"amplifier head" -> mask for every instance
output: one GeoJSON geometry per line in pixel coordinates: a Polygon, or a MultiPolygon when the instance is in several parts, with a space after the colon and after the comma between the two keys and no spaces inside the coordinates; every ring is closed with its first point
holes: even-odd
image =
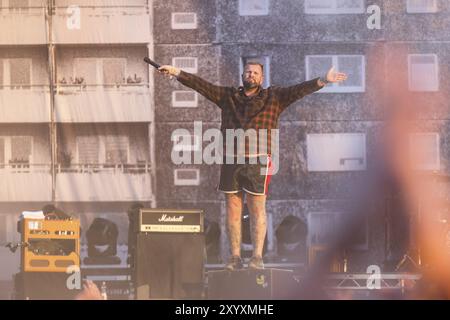
{"type": "Polygon", "coordinates": [[[175,233],[203,233],[204,229],[204,214],[203,210],[164,209],[155,209],[153,208],[149,209],[143,208],[139,210],[139,218],[137,222],[137,227],[136,231],[141,232],[152,232],[175,233]]]}

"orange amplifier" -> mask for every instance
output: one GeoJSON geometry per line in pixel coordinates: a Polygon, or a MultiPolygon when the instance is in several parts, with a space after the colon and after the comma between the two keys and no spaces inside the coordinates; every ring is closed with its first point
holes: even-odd
{"type": "Polygon", "coordinates": [[[80,266],[80,259],[79,255],[80,249],[80,223],[78,219],[53,220],[39,219],[25,219],[21,221],[22,241],[25,244],[22,248],[21,261],[21,270],[24,272],[66,272],[68,267],[73,266],[80,266]]]}

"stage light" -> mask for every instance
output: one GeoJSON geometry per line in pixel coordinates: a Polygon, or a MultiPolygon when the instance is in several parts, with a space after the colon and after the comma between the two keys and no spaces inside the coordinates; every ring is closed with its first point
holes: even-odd
{"type": "Polygon", "coordinates": [[[306,247],[307,229],[306,225],[303,221],[298,218],[294,216],[287,216],[281,223],[276,230],[275,234],[277,239],[277,253],[282,262],[297,262],[306,261],[306,247]]]}
{"type": "Polygon", "coordinates": [[[43,213],[47,219],[68,219],[71,217],[70,216],[60,209],[55,207],[53,204],[46,204],[42,209],[43,213]]]}
{"type": "Polygon", "coordinates": [[[117,247],[118,229],[115,223],[109,220],[101,218],[96,218],[92,223],[86,233],[86,235],[88,246],[88,257],[111,257],[117,255],[117,247]]]}

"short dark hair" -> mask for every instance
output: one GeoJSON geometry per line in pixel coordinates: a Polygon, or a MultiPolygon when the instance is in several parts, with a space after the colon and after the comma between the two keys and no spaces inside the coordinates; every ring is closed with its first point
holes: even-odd
{"type": "Polygon", "coordinates": [[[249,65],[259,65],[261,68],[263,74],[264,72],[264,65],[256,61],[246,61],[244,65],[244,70],[246,66],[249,65]]]}

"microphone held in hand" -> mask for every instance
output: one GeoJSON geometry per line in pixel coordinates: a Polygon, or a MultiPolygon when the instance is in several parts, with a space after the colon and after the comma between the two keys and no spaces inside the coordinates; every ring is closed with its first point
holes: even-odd
{"type": "Polygon", "coordinates": [[[153,66],[154,68],[159,69],[160,67],[161,66],[149,58],[147,56],[146,58],[145,56],[144,61],[147,63],[153,66]]]}

